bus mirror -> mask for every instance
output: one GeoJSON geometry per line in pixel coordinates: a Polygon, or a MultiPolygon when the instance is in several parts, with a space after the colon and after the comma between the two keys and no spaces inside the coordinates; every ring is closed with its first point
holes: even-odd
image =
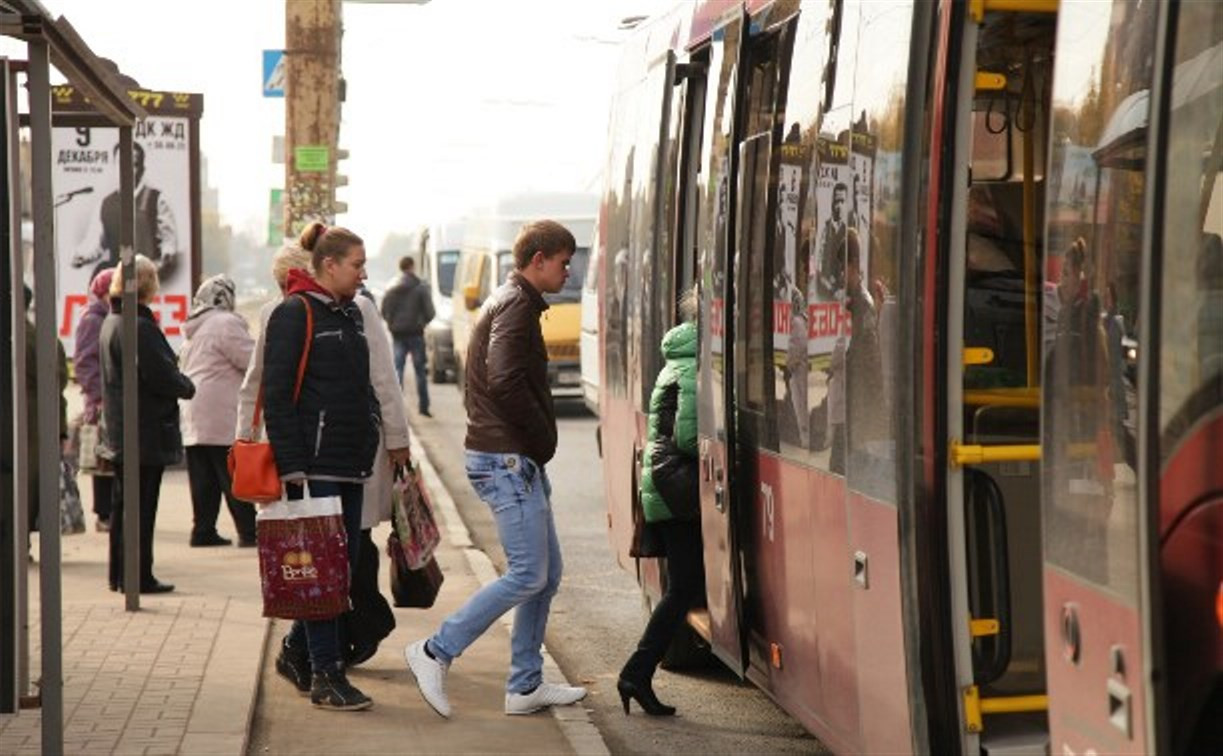
{"type": "Polygon", "coordinates": [[[473,283],[464,285],[463,290],[467,310],[475,310],[479,305],[479,288],[478,284],[473,283]]]}

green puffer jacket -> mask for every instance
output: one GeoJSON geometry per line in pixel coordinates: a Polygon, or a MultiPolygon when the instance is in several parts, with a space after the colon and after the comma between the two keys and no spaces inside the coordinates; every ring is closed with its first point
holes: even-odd
{"type": "Polygon", "coordinates": [[[652,392],[649,411],[647,444],[643,458],[640,479],[640,494],[644,517],[647,522],[656,522],[674,519],[673,514],[654,485],[648,460],[653,459],[654,444],[660,430],[671,425],[669,391],[674,395],[674,387],[678,388],[677,406],[674,411],[674,436],[678,450],[695,458],[697,454],[697,409],[696,382],[697,330],[695,324],[688,322],[674,327],[663,337],[662,350],[666,363],[659,374],[652,392]]]}

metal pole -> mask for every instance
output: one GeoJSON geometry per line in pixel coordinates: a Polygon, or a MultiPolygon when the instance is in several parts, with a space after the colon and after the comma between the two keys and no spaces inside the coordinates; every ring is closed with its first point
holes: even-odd
{"type": "Polygon", "coordinates": [[[334,222],[334,188],[335,156],[339,125],[339,58],[341,23],[341,0],[285,0],[286,16],[285,68],[286,74],[285,109],[285,237],[294,239],[308,222],[318,219],[330,225],[334,222]],[[299,146],[322,146],[330,150],[329,169],[321,172],[298,171],[295,156],[299,146]]]}
{"type": "MultiPolygon", "coordinates": [[[[40,525],[40,588],[42,737],[42,754],[63,754],[62,614],[60,519],[60,397],[58,380],[40,380],[37,389],[40,525]]],[[[39,366],[57,366],[56,292],[51,170],[51,117],[49,71],[49,47],[45,41],[29,41],[29,98],[34,225],[35,319],[41,325],[36,334],[36,354],[39,366]]]]}
{"type": "Polygon", "coordinates": [[[17,372],[13,369],[16,353],[13,326],[20,312],[17,306],[19,277],[12,272],[21,254],[20,231],[20,181],[17,174],[16,83],[6,60],[0,62],[0,76],[5,87],[3,119],[7,149],[2,154],[5,178],[4,191],[10,264],[0,264],[0,291],[9,294],[8,307],[0,307],[0,435],[0,463],[9,465],[10,472],[1,477],[6,490],[0,491],[0,715],[17,713],[20,695],[25,693],[25,682],[19,671],[25,653],[24,636],[24,584],[28,570],[25,557],[26,546],[24,538],[18,538],[15,476],[16,456],[14,409],[17,405],[17,372]]]}
{"type": "MultiPolygon", "coordinates": [[[[20,238],[20,209],[14,211],[17,232],[14,237],[11,262],[14,295],[11,302],[13,348],[12,353],[14,455],[13,460],[14,475],[15,535],[17,546],[16,598],[18,615],[17,641],[18,647],[17,669],[19,696],[27,696],[30,691],[29,647],[29,571],[26,562],[29,529],[28,514],[28,458],[32,451],[25,442],[28,434],[28,403],[26,399],[26,327],[25,306],[20,296],[25,268],[24,250],[20,238]]],[[[9,80],[10,89],[9,100],[12,114],[17,114],[17,74],[10,69],[9,80]]],[[[20,161],[18,156],[12,164],[10,175],[16,177],[12,185],[20,187],[20,161]]],[[[14,128],[13,142],[19,144],[19,138],[14,128]]],[[[21,193],[18,192],[16,205],[19,209],[21,193]]]]}
{"type": "Polygon", "coordinates": [[[134,261],[135,254],[133,241],[134,209],[133,129],[121,126],[120,131],[120,256],[122,264],[122,306],[121,343],[123,402],[122,506],[124,515],[122,536],[125,607],[127,611],[138,611],[140,607],[140,577],[139,573],[140,551],[140,465],[138,425],[137,318],[136,275],[134,261]]]}

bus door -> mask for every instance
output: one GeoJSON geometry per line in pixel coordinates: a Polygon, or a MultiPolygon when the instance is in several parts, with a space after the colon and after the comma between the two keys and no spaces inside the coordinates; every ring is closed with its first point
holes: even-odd
{"type": "Polygon", "coordinates": [[[714,31],[708,47],[708,78],[701,152],[701,193],[697,236],[700,294],[700,346],[698,390],[698,437],[700,462],[701,516],[711,649],[731,669],[743,676],[745,657],[741,629],[742,591],[737,519],[739,508],[732,494],[735,489],[733,417],[734,335],[733,305],[735,289],[730,256],[737,245],[734,235],[735,171],[738,158],[734,116],[744,20],[741,12],[714,31]]]}
{"type": "Polygon", "coordinates": [[[962,6],[960,55],[946,93],[953,98],[954,155],[944,162],[950,213],[946,234],[946,390],[945,423],[948,446],[945,507],[951,653],[947,666],[955,678],[960,747],[964,754],[1010,748],[1044,751],[1048,744],[1045,625],[1043,621],[1041,511],[1041,389],[1044,351],[1041,346],[1042,212],[1051,183],[1045,168],[1050,115],[1049,86],[1056,66],[1055,39],[1059,38],[1057,4],[1036,2],[996,7],[987,2],[962,6]]]}

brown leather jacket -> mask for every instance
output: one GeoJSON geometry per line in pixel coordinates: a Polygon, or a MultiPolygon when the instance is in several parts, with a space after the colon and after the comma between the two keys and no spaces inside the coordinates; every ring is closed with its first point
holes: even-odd
{"type": "Polygon", "coordinates": [[[547,373],[548,358],[540,324],[540,314],[549,307],[539,292],[515,270],[505,283],[489,297],[471,336],[465,362],[465,403],[468,420],[465,447],[471,451],[526,454],[542,468],[554,455],[557,444],[555,413],[547,373]]]}

